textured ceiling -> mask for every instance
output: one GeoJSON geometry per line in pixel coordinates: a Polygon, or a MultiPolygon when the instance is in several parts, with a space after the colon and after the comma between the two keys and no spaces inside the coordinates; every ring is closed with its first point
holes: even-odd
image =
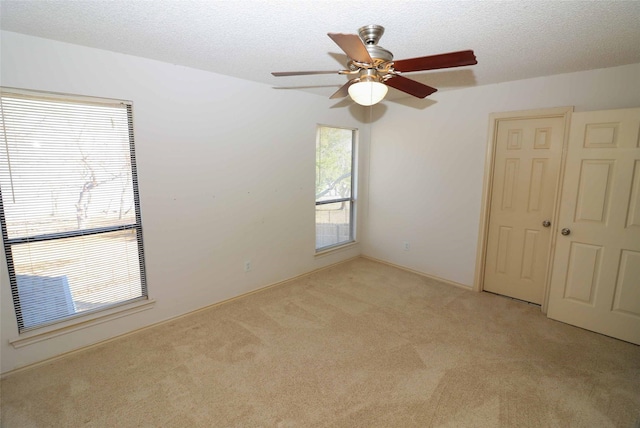
{"type": "MultiPolygon", "coordinates": [[[[255,0],[213,1],[166,0],[52,1],[18,1],[2,0],[0,4],[1,28],[5,30],[164,61],[265,83],[274,87],[304,90],[329,97],[347,78],[339,75],[272,77],[270,71],[337,70],[345,67],[346,57],[326,34],[330,32],[355,33],[361,25],[378,24],[386,27],[386,31],[379,44],[394,53],[396,60],[473,48],[479,65],[448,70],[410,73],[406,76],[443,90],[640,62],[640,1],[412,1],[390,0],[315,1],[255,0]]],[[[405,96],[392,88],[388,98],[405,96]]]]}

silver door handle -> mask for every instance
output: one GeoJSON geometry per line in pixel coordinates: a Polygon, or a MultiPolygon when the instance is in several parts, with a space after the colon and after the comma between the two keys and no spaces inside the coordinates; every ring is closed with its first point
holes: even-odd
{"type": "Polygon", "coordinates": [[[543,227],[550,227],[551,223],[549,220],[544,220],[542,223],[543,227]]]}
{"type": "Polygon", "coordinates": [[[565,236],[570,235],[571,231],[569,228],[564,228],[561,230],[561,234],[565,236]]]}

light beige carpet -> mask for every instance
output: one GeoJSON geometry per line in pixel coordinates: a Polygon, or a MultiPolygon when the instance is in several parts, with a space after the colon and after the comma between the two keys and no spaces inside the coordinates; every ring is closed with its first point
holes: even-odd
{"type": "Polygon", "coordinates": [[[357,259],[288,283],[188,316],[11,376],[2,381],[2,427],[304,427],[633,427],[640,415],[640,347],[549,320],[534,306],[489,294],[469,292],[366,259],[357,259]]]}

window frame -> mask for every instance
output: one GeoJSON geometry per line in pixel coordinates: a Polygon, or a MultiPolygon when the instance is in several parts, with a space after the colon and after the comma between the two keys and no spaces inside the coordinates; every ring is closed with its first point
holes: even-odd
{"type": "MultiPolygon", "coordinates": [[[[321,129],[324,128],[339,129],[351,131],[351,141],[350,184],[350,197],[319,201],[315,199],[315,205],[316,213],[318,206],[336,203],[349,203],[349,239],[325,246],[318,247],[317,230],[317,220],[313,222],[316,228],[315,249],[316,255],[344,247],[352,244],[356,242],[356,216],[357,172],[358,128],[353,128],[322,124],[318,124],[316,130],[316,148],[320,141],[321,129]]],[[[317,164],[317,151],[316,153],[316,166],[317,164]]]]}
{"type": "MultiPolygon", "coordinates": [[[[126,110],[129,155],[131,171],[131,186],[135,215],[135,223],[69,230],[67,231],[9,238],[8,234],[2,189],[0,189],[0,229],[10,286],[19,336],[39,335],[38,331],[51,332],[57,323],[66,328],[76,324],[98,319],[102,317],[113,317],[119,312],[131,312],[133,308],[145,306],[154,302],[149,299],[142,228],[142,219],[140,203],[133,120],[133,105],[131,101],[75,95],[44,91],[30,90],[8,87],[0,87],[0,97],[15,97],[53,102],[66,102],[87,105],[112,106],[119,104],[126,110]],[[20,300],[12,246],[40,242],[49,242],[62,239],[75,238],[124,231],[135,230],[140,280],[140,296],[111,304],[105,304],[93,309],[84,310],[73,314],[25,327],[20,300]]],[[[2,130],[4,125],[4,118],[2,118],[2,130]]],[[[11,343],[19,341],[15,338],[11,343]]]]}

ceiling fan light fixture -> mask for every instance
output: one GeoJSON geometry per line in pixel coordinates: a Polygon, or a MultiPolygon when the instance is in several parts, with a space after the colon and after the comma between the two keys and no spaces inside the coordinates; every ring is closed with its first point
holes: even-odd
{"type": "Polygon", "coordinates": [[[384,84],[377,81],[365,80],[353,84],[348,88],[348,92],[351,98],[357,103],[364,106],[371,106],[383,100],[387,93],[388,87],[384,84]]]}

